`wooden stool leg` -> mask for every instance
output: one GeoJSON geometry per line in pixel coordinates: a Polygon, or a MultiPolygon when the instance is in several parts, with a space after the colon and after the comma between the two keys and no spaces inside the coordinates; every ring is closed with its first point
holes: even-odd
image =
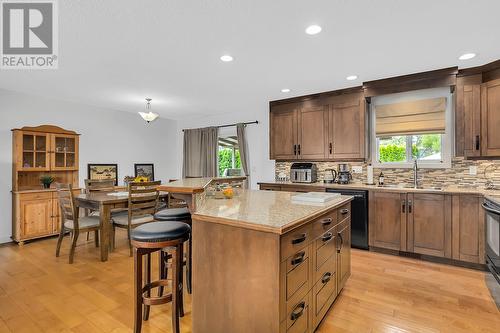
{"type": "Polygon", "coordinates": [[[142,263],[142,253],[136,248],[134,248],[134,274],[135,278],[134,289],[135,298],[134,305],[134,333],[141,333],[142,325],[142,303],[143,305],[142,296],[142,274],[143,276],[142,268],[143,264],[142,263]]]}
{"type": "MultiPolygon", "coordinates": [[[[172,256],[172,269],[173,267],[172,276],[172,331],[175,333],[180,333],[179,326],[179,308],[178,299],[179,295],[178,291],[179,281],[179,266],[183,267],[182,266],[182,258],[178,256],[180,252],[177,245],[172,256]]],[[[179,245],[182,246],[182,244],[179,245]]]]}
{"type": "MultiPolygon", "coordinates": [[[[95,230],[94,233],[95,246],[98,247],[99,247],[99,231],[97,230],[95,230]]],[[[88,232],[87,234],[89,234],[88,232]]]]}
{"type": "Polygon", "coordinates": [[[186,284],[187,290],[189,294],[192,294],[192,245],[191,234],[190,237],[188,241],[187,254],[186,273],[186,284]]]}
{"type": "MultiPolygon", "coordinates": [[[[145,268],[144,266],[145,280],[145,284],[147,285],[151,283],[151,253],[146,254],[145,268]]],[[[149,318],[150,306],[145,304],[144,309],[144,321],[147,321],[149,318]]],[[[146,297],[150,297],[151,295],[151,291],[149,288],[146,293],[146,297]]]]}
{"type": "MultiPolygon", "coordinates": [[[[167,277],[165,274],[165,256],[163,251],[161,249],[159,252],[159,280],[167,279],[167,277]]],[[[158,289],[158,297],[161,297],[163,294],[164,287],[162,286],[161,285],[158,289]]]]}
{"type": "MultiPolygon", "coordinates": [[[[178,298],[179,316],[180,317],[184,317],[183,298],[183,288],[184,290],[183,281],[183,261],[184,257],[183,250],[184,244],[180,244],[178,247],[178,251],[179,253],[178,257],[180,260],[178,261],[179,263],[176,269],[179,279],[177,287],[178,298]]],[[[171,291],[174,292],[174,290],[171,291]]]]}

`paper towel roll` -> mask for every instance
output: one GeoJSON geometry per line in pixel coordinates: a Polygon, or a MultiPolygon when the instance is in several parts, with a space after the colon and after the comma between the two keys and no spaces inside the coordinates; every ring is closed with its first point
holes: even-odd
{"type": "Polygon", "coordinates": [[[368,165],[367,168],[367,184],[374,184],[373,177],[373,167],[372,165],[368,165]]]}

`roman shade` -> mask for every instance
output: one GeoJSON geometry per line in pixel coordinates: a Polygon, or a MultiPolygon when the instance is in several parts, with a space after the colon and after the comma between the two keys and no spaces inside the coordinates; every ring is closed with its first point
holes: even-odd
{"type": "Polygon", "coordinates": [[[436,133],[445,133],[446,122],[445,118],[446,102],[446,97],[436,98],[376,106],[375,110],[376,120],[376,127],[375,131],[377,137],[386,136],[409,135],[436,133]]]}

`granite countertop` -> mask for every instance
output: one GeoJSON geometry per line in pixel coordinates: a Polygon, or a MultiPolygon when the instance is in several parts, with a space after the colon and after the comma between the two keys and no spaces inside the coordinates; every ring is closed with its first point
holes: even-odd
{"type": "Polygon", "coordinates": [[[210,183],[219,181],[222,182],[233,182],[242,181],[246,179],[246,177],[205,177],[201,178],[185,178],[161,185],[158,190],[174,193],[183,193],[187,194],[200,193],[204,192],[205,189],[210,183]]]}
{"type": "Polygon", "coordinates": [[[318,217],[331,210],[351,201],[353,197],[349,196],[342,196],[324,204],[318,204],[300,203],[292,202],[291,197],[297,194],[289,192],[248,190],[242,190],[232,199],[217,199],[207,196],[203,202],[192,216],[194,220],[230,225],[250,229],[281,234],[285,233],[318,217]]]}
{"type": "Polygon", "coordinates": [[[267,181],[263,182],[258,182],[258,184],[283,185],[288,186],[304,186],[338,189],[351,189],[366,190],[389,191],[397,192],[420,193],[432,193],[455,194],[465,194],[488,195],[500,195],[500,190],[488,190],[483,188],[473,187],[452,186],[444,187],[440,189],[426,188],[420,188],[416,189],[409,187],[399,187],[396,185],[395,187],[389,186],[381,187],[377,185],[369,185],[360,183],[340,184],[327,184],[322,182],[308,183],[297,183],[273,181],[267,181]]]}

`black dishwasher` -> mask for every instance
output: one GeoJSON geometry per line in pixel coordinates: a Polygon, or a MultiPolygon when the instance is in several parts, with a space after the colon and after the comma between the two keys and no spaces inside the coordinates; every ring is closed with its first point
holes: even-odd
{"type": "Polygon", "coordinates": [[[327,188],[325,192],[335,193],[339,193],[342,195],[352,196],[355,198],[351,203],[351,246],[355,248],[364,249],[368,250],[368,191],[358,190],[331,189],[327,188]]]}

